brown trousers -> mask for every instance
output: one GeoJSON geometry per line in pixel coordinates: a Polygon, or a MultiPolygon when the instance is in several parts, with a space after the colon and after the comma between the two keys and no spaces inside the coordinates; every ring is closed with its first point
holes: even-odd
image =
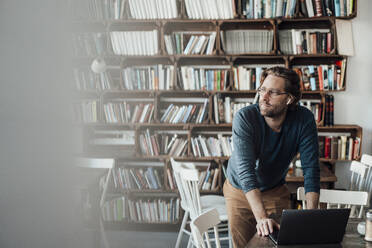
{"type": "MultiPolygon", "coordinates": [[[[228,218],[231,234],[233,241],[234,248],[241,248],[246,246],[246,245],[256,232],[256,221],[250,206],[243,191],[234,187],[226,180],[223,187],[223,191],[226,203],[228,218]]],[[[264,206],[268,215],[273,214],[281,214],[282,210],[290,208],[290,192],[284,184],[275,188],[262,192],[261,194],[264,206]]]]}

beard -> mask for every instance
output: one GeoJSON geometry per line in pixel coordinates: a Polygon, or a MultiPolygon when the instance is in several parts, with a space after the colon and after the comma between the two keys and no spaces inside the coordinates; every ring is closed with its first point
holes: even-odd
{"type": "Polygon", "coordinates": [[[287,105],[284,103],[270,104],[268,103],[264,100],[260,100],[259,102],[259,106],[260,112],[262,116],[267,117],[273,118],[278,117],[282,115],[286,112],[287,108],[287,105]]]}

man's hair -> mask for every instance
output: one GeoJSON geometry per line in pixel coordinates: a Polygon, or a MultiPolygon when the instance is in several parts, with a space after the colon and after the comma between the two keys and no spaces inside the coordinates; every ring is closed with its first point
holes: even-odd
{"type": "Polygon", "coordinates": [[[301,98],[302,95],[300,87],[300,79],[298,75],[294,70],[288,69],[284,67],[276,66],[277,67],[272,67],[267,69],[262,72],[260,81],[261,85],[266,78],[267,76],[271,75],[283,78],[285,82],[285,89],[284,87],[285,92],[289,93],[293,98],[293,102],[287,107],[292,110],[296,108],[297,104],[301,98]]]}

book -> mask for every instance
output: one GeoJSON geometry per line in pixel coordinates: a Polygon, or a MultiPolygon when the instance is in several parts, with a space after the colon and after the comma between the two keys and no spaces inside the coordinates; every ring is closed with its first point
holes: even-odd
{"type": "Polygon", "coordinates": [[[338,53],[341,55],[350,56],[354,56],[354,49],[353,36],[352,25],[351,20],[346,20],[336,19],[337,40],[337,45],[338,53]]]}

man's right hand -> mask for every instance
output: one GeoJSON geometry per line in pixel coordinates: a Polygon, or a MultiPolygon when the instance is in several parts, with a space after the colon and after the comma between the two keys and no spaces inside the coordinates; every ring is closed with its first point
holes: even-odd
{"type": "Polygon", "coordinates": [[[280,227],[280,225],[274,220],[270,218],[264,218],[257,220],[257,226],[256,224],[257,234],[260,236],[266,236],[273,232],[275,227],[276,228],[279,229],[280,227]]]}

